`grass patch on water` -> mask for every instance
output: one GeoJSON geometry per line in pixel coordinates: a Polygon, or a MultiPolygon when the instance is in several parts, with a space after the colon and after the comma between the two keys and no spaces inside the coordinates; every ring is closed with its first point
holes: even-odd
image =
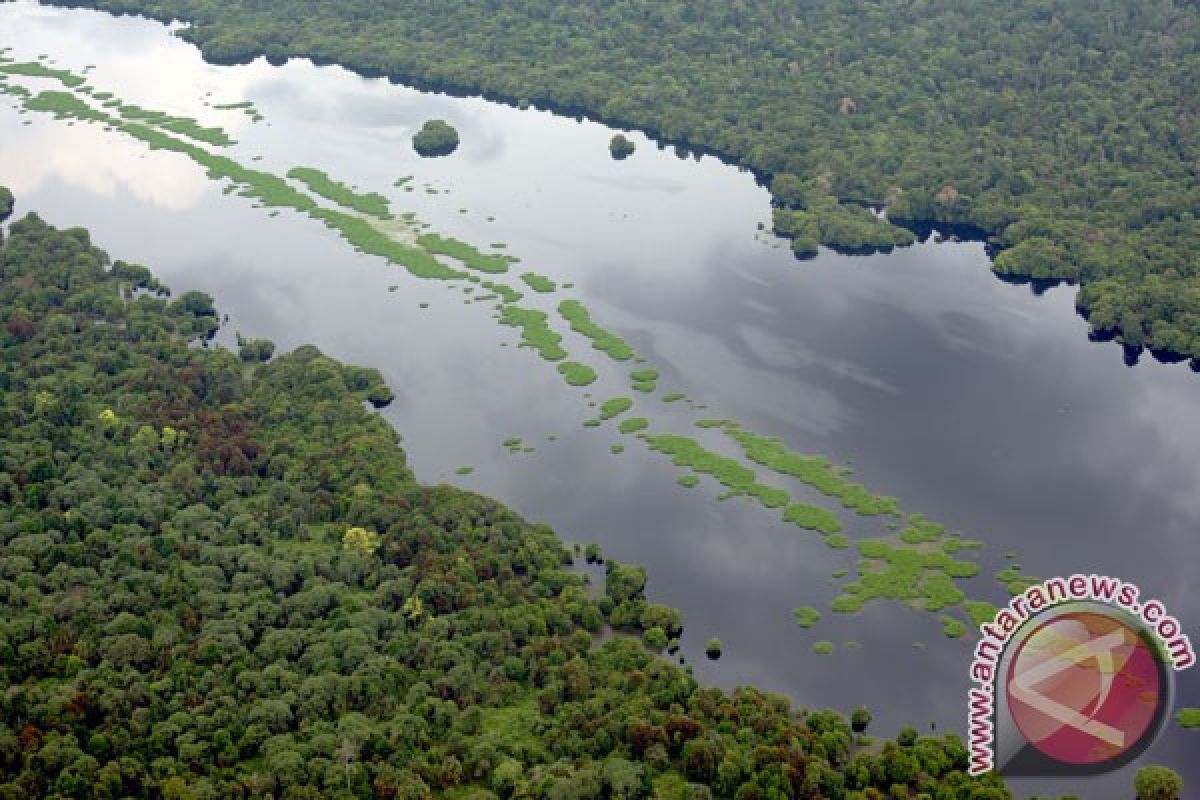
{"type": "Polygon", "coordinates": [[[599,420],[608,420],[619,415],[624,413],[632,408],[633,404],[632,398],[621,396],[608,399],[599,405],[599,420]]]}
{"type": "Polygon", "coordinates": [[[671,392],[663,395],[661,399],[663,403],[671,403],[686,399],[686,394],[681,392],[671,392]]]}
{"type": "Polygon", "coordinates": [[[431,233],[418,236],[417,243],[431,253],[448,256],[459,261],[469,268],[481,272],[493,274],[507,273],[510,264],[518,260],[514,257],[501,254],[485,254],[470,244],[453,238],[431,233]]]}
{"type": "Polygon", "coordinates": [[[812,627],[820,620],[822,615],[817,609],[810,607],[799,607],[792,610],[793,617],[799,626],[806,629],[812,627]]]}
{"type": "Polygon", "coordinates": [[[834,653],[835,649],[835,645],[831,642],[826,640],[822,640],[814,643],[812,646],[812,653],[819,655],[830,655],[834,653]]]}
{"type": "Polygon", "coordinates": [[[234,140],[221,128],[201,126],[195,119],[170,115],[160,111],[149,110],[132,104],[120,104],[115,107],[123,119],[151,124],[158,128],[219,147],[225,147],[234,144],[234,140]]]}
{"type": "Polygon", "coordinates": [[[941,615],[938,620],[941,624],[943,634],[949,638],[960,638],[964,636],[967,631],[966,625],[960,621],[952,617],[945,615],[941,615]]]}
{"type": "Polygon", "coordinates": [[[845,507],[865,516],[899,514],[895,498],[871,494],[862,485],[846,480],[842,472],[825,457],[804,455],[791,451],[780,439],[759,435],[745,430],[737,423],[730,420],[714,421],[713,427],[720,427],[741,446],[747,458],[779,474],[791,476],[828,496],[837,497],[845,507]]]}
{"type": "Polygon", "coordinates": [[[377,192],[363,193],[357,192],[344,184],[331,178],[323,171],[307,167],[295,167],[287,172],[287,177],[300,181],[310,190],[316,194],[343,207],[384,220],[391,220],[392,216],[387,198],[377,192]]]}
{"type": "Polygon", "coordinates": [[[563,300],[558,307],[559,314],[569,323],[572,330],[590,339],[594,348],[606,353],[616,361],[627,361],[634,356],[632,348],[619,337],[594,323],[586,307],[576,300],[563,300]]]}
{"type": "Polygon", "coordinates": [[[546,313],[534,309],[529,309],[506,303],[502,308],[500,316],[501,324],[519,328],[521,332],[521,346],[535,349],[541,357],[548,361],[559,361],[567,357],[567,353],[561,346],[562,337],[548,326],[546,313]]]}
{"type": "Polygon", "coordinates": [[[648,428],[649,424],[647,419],[643,417],[633,417],[622,420],[618,425],[617,430],[623,434],[629,434],[641,431],[648,428]]]}
{"type": "Polygon", "coordinates": [[[556,290],[557,284],[551,279],[541,275],[531,272],[526,272],[519,277],[534,291],[540,293],[551,293],[556,290]]]}
{"type": "Polygon", "coordinates": [[[597,378],[596,372],[590,367],[581,363],[572,361],[566,361],[559,364],[557,368],[558,372],[562,375],[568,384],[572,386],[585,386],[594,383],[597,378]]]}
{"type": "Polygon", "coordinates": [[[32,62],[0,63],[0,74],[5,74],[39,78],[47,78],[57,80],[65,86],[72,88],[81,87],[87,80],[66,70],[52,68],[40,63],[32,62]]]}
{"type": "Polygon", "coordinates": [[[1187,729],[1200,729],[1200,708],[1183,708],[1178,711],[1176,715],[1176,719],[1180,727],[1187,729]]]}

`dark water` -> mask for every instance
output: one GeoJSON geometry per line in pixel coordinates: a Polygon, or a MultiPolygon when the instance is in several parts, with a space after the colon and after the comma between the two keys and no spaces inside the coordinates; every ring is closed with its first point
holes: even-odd
{"type": "MultiPolygon", "coordinates": [[[[848,258],[828,253],[802,264],[755,233],[769,217],[768,196],[749,176],[709,158],[684,161],[635,134],[638,152],[625,162],[610,160],[606,127],[467,99],[434,96],[306,63],[213,67],[154,22],[15,4],[0,5],[0,41],[23,59],[45,53],[72,70],[96,63],[92,83],[129,101],[222,124],[240,140],[235,156],[280,173],[301,163],[388,195],[439,230],[478,243],[505,242],[526,268],[570,282],[598,321],[623,335],[664,374],[659,382],[798,449],[851,461],[866,485],[988,544],[976,595],[1002,600],[989,577],[1013,550],[1028,572],[1044,576],[1084,571],[1121,575],[1161,598],[1199,639],[1200,601],[1192,591],[1200,516],[1200,378],[1181,365],[1124,365],[1120,346],[1089,342],[1067,286],[1036,293],[993,278],[981,243],[923,244],[887,255],[848,258]],[[443,117],[459,128],[463,145],[447,159],[419,160],[407,144],[413,130],[429,117],[443,117]],[[203,106],[254,99],[266,123],[203,106]],[[394,178],[415,175],[412,194],[392,187],[394,178]],[[426,182],[450,192],[426,194],[426,182]]],[[[647,566],[652,599],[682,608],[686,618],[683,649],[700,680],[727,686],[749,682],[788,694],[807,707],[870,705],[882,734],[906,723],[962,730],[970,643],[944,639],[934,616],[884,604],[802,631],[789,616],[796,605],[826,606],[837,593],[833,570],[854,567],[853,551],[831,552],[815,538],[740,500],[717,503],[712,485],[681,489],[668,462],[611,429],[584,429],[588,401],[490,318],[490,304],[467,305],[457,288],[415,280],[376,259],[353,254],[329,230],[287,211],[275,219],[222,191],[189,162],[91,127],[21,115],[0,99],[0,182],[14,189],[21,212],[34,209],[56,225],[85,225],[113,256],[149,263],[172,287],[209,290],[233,319],[226,331],[273,338],[283,349],[311,341],[338,358],[380,367],[398,395],[387,416],[401,430],[416,475],[492,494],[572,541],[598,541],[608,555],[647,566]],[[705,640],[721,638],[726,654],[716,663],[702,657],[705,640]],[[519,435],[537,452],[511,456],[500,443],[519,435]],[[818,638],[839,643],[832,657],[810,652],[818,638]],[[623,439],[627,452],[611,456],[608,445],[623,439]]],[[[1199,736],[1172,730],[1145,759],[1174,766],[1200,787],[1199,736]]],[[[623,374],[572,334],[567,348],[601,371],[595,398],[628,393],[623,374]]],[[[1017,788],[1103,798],[1129,796],[1131,769],[1101,782],[1017,788]]],[[[695,411],[640,398],[638,408],[658,429],[688,432],[695,411]]],[[[1200,705],[1200,669],[1179,676],[1179,705],[1200,705]]],[[[850,518],[851,536],[875,531],[850,518]]]]}

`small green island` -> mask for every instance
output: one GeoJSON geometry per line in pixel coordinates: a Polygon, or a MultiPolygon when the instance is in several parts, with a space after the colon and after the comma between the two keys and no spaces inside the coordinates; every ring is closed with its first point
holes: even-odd
{"type": "Polygon", "coordinates": [[[456,150],[460,142],[459,135],[456,129],[443,119],[431,119],[426,121],[412,139],[414,150],[423,157],[435,157],[449,155],[456,150]]]}
{"type": "Polygon", "coordinates": [[[612,136],[609,145],[609,150],[611,155],[614,160],[623,160],[627,158],[635,152],[635,144],[620,132],[612,136]]]}

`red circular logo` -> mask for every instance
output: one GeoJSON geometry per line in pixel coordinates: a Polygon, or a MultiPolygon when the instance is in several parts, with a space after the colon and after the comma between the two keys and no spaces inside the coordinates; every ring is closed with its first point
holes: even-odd
{"type": "Polygon", "coordinates": [[[1011,717],[1024,738],[1039,751],[1056,761],[1076,765],[1094,765],[1120,757],[1152,734],[1165,693],[1158,660],[1138,631],[1119,619],[1096,611],[1066,612],[1041,624],[1021,643],[1010,663],[1006,688],[1011,717]]]}

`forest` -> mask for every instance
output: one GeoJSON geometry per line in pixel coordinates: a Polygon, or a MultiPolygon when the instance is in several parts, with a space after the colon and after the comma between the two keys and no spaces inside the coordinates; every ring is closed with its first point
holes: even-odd
{"type": "Polygon", "coordinates": [[[1011,797],[998,776],[967,777],[967,751],[958,737],[903,730],[893,741],[865,734],[870,715],[794,709],[786,698],[747,687],[729,693],[698,685],[688,672],[655,654],[683,626],[678,611],[649,601],[642,568],[608,560],[603,591],[595,591],[572,565],[578,555],[545,526],[531,525],[493,500],[444,485],[418,485],[391,426],[373,410],[392,399],[377,370],[338,363],[310,345],[279,355],[269,341],[238,337],[238,353],[215,345],[220,318],[212,297],[194,290],[175,296],[145,266],[109,259],[80,228],[57,230],[30,213],[0,236],[0,664],[0,798],[152,798],[156,800],[467,797],[472,798],[803,798],[980,800],[1011,797]]]}
{"type": "Polygon", "coordinates": [[[1078,305],[1096,334],[1162,355],[1200,356],[1200,179],[1200,15],[1195,4],[1176,0],[1017,0],[881,0],[867,4],[841,0],[698,0],[625,0],[574,4],[559,0],[409,2],[285,0],[53,0],[59,3],[189,21],[181,34],[217,63],[241,62],[263,55],[276,64],[297,55],[427,87],[546,107],[644,130],[686,153],[710,152],[756,172],[770,187],[778,209],[774,227],[805,257],[822,244],[856,252],[903,246],[932,224],[986,236],[998,250],[993,269],[1008,278],[1078,282],[1078,305]]]}

